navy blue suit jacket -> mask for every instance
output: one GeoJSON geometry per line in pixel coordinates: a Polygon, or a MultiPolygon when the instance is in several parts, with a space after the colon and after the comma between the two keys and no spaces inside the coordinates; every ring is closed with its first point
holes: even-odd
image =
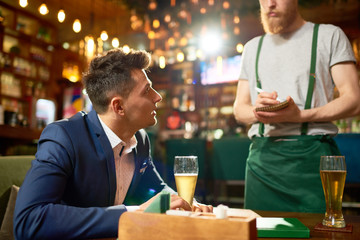
{"type": "MultiPolygon", "coordinates": [[[[39,140],[36,158],[32,163],[32,167],[27,174],[18,194],[14,216],[14,231],[17,239],[81,239],[103,237],[116,237],[118,230],[118,222],[120,215],[126,210],[125,205],[113,206],[116,190],[116,177],[113,150],[94,110],[87,114],[81,111],[69,119],[61,120],[48,125],[43,131],[39,140]]],[[[164,182],[156,170],[150,156],[148,136],[144,130],[140,130],[135,135],[138,142],[137,147],[133,150],[135,158],[135,172],[124,203],[128,205],[141,204],[157,193],[166,188],[172,191],[164,182]]]]}

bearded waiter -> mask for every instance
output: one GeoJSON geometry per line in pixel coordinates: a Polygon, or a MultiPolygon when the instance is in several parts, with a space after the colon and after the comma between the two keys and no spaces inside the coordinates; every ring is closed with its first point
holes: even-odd
{"type": "Polygon", "coordinates": [[[248,133],[252,141],[246,169],[245,207],[249,209],[306,212],[325,212],[325,202],[319,172],[320,155],[339,155],[340,153],[333,138],[339,131],[332,121],[360,114],[360,92],[354,54],[348,39],[340,28],[327,24],[320,25],[305,21],[298,12],[298,0],[260,0],[261,19],[265,35],[254,38],[247,43],[244,50],[234,109],[235,118],[240,122],[252,125],[248,133]],[[273,106],[280,103],[279,98],[288,101],[287,107],[279,109],[273,106]],[[334,99],[334,89],[335,85],[340,96],[334,99]],[[259,94],[256,88],[264,90],[259,94]]]}

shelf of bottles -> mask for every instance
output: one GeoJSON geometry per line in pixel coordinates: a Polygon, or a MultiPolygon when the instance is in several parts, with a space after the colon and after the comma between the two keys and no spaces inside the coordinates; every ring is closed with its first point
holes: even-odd
{"type": "Polygon", "coordinates": [[[360,133],[360,116],[358,116],[354,117],[345,119],[341,119],[334,122],[337,126],[339,130],[339,133],[360,133]]]}
{"type": "Polygon", "coordinates": [[[51,70],[53,47],[54,29],[34,17],[23,14],[22,12],[0,3],[0,100],[0,124],[6,124],[12,126],[29,126],[34,113],[33,112],[34,99],[44,98],[47,96],[46,87],[51,78],[51,70]]]}

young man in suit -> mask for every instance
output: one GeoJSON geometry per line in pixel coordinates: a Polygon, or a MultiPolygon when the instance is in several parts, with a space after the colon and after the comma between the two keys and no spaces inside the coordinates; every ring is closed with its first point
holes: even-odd
{"type": "MultiPolygon", "coordinates": [[[[17,239],[80,239],[117,237],[119,216],[126,211],[143,210],[152,202],[153,196],[165,189],[171,192],[171,209],[181,208],[191,210],[190,205],[166,185],[156,170],[150,156],[150,144],[146,132],[142,129],[156,124],[156,106],[163,98],[154,90],[146,72],[151,60],[149,52],[132,50],[127,54],[121,49],[114,49],[92,60],[88,71],[83,78],[84,84],[94,109],[90,113],[80,112],[70,118],[49,124],[43,131],[39,141],[36,157],[19,191],[14,216],[14,231],[17,239]]],[[[213,211],[211,206],[196,204],[192,207],[194,211],[213,211]]]]}

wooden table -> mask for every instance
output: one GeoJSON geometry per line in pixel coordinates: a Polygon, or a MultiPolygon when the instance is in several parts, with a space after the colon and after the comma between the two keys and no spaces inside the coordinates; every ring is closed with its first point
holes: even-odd
{"type": "MultiPolygon", "coordinates": [[[[314,226],[318,223],[322,221],[324,214],[303,213],[285,212],[256,211],[254,211],[263,217],[278,217],[295,218],[299,219],[302,223],[310,229],[310,239],[319,240],[360,240],[360,216],[345,216],[345,222],[353,225],[352,233],[332,232],[314,230],[314,226]]],[[[284,240],[288,238],[259,238],[257,239],[272,240],[284,240]]]]}
{"type": "MultiPolygon", "coordinates": [[[[302,223],[310,229],[310,240],[360,240],[360,216],[345,216],[345,220],[347,224],[352,224],[353,228],[351,233],[345,232],[334,232],[322,231],[314,230],[315,225],[321,222],[323,218],[324,214],[305,213],[285,212],[257,211],[254,212],[263,217],[274,217],[291,218],[295,218],[299,219],[302,223]]],[[[123,231],[127,233],[127,236],[123,237],[119,236],[118,240],[143,239],[159,239],[156,233],[148,234],[151,232],[147,231],[143,232],[146,221],[137,221],[136,228],[139,224],[139,229],[135,231],[123,231]]],[[[227,239],[222,237],[208,238],[198,232],[194,234],[193,238],[186,237],[164,238],[159,238],[164,240],[181,239],[194,239],[198,240],[213,239],[227,239]]],[[[287,240],[289,239],[296,240],[301,238],[256,238],[262,240],[287,240]]],[[[154,222],[154,218],[158,224],[165,226],[169,225],[169,222],[164,222],[158,221],[155,217],[150,221],[154,222]]],[[[235,239],[241,239],[239,233],[234,234],[235,239]]],[[[134,224],[132,222],[128,228],[133,230],[134,224]]],[[[188,225],[189,221],[188,223],[185,219],[183,225],[188,225]]],[[[226,227],[222,227],[218,230],[226,230],[226,227]]],[[[179,225],[175,226],[175,228],[178,229],[179,225]]],[[[165,215],[159,214],[157,217],[165,215]]],[[[169,216],[169,221],[173,216],[169,216]]],[[[154,224],[148,224],[150,227],[154,224]]],[[[126,228],[126,225],[122,225],[122,226],[126,228]]],[[[169,228],[165,228],[165,229],[169,230],[169,228]]],[[[182,229],[181,232],[185,232],[182,229]]],[[[192,229],[190,232],[194,232],[192,229]]],[[[232,236],[229,238],[233,239],[232,236]]],[[[163,234],[162,236],[167,236],[163,234]]]]}

